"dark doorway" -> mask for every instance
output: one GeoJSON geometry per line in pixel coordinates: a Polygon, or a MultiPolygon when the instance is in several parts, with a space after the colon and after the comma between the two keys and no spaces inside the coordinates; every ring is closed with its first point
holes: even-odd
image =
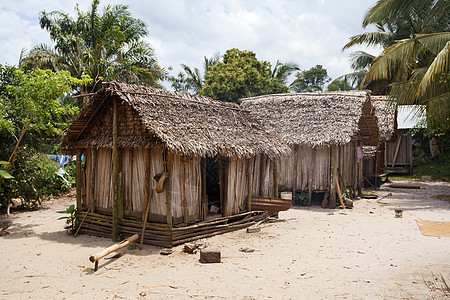
{"type": "Polygon", "coordinates": [[[217,156],[213,157],[206,157],[206,191],[208,202],[208,215],[222,214],[221,208],[220,197],[220,188],[219,181],[220,183],[219,172],[218,157],[217,156]]]}

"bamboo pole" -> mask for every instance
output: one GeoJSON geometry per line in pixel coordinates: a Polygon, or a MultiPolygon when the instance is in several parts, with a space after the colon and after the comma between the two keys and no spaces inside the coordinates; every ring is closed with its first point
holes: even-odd
{"type": "Polygon", "coordinates": [[[133,242],[135,242],[139,237],[138,233],[114,245],[109,247],[98,253],[90,256],[89,260],[94,263],[95,263],[95,271],[97,271],[98,267],[98,261],[102,258],[111,253],[117,251],[133,242]]]}
{"type": "MultiPolygon", "coordinates": [[[[253,173],[250,167],[252,158],[248,159],[247,171],[248,175],[248,190],[247,203],[247,207],[249,212],[252,211],[251,204],[252,189],[253,173]]],[[[261,156],[266,156],[263,154],[261,154],[261,156]]],[[[263,180],[260,182],[264,182],[263,180]]],[[[265,160],[264,161],[265,163],[265,160]]]]}
{"type": "Polygon", "coordinates": [[[118,116],[117,99],[114,99],[113,104],[113,149],[112,153],[113,161],[113,182],[114,190],[113,213],[113,221],[112,232],[113,240],[117,242],[119,235],[118,227],[119,211],[119,167],[118,144],[118,116]]]}
{"type": "Polygon", "coordinates": [[[82,154],[81,149],[77,148],[76,151],[76,200],[77,208],[80,208],[82,203],[82,198],[81,200],[82,194],[82,182],[81,173],[82,175],[81,168],[81,156],[82,154]]]}
{"type": "Polygon", "coordinates": [[[146,204],[145,211],[145,213],[143,225],[141,234],[141,238],[140,245],[139,249],[142,250],[146,226],[147,224],[149,210],[153,194],[153,188],[150,194],[150,195],[150,196],[146,204]]]}
{"type": "Polygon", "coordinates": [[[188,222],[188,213],[187,194],[187,157],[184,157],[183,160],[183,182],[184,180],[183,189],[183,202],[184,218],[184,222],[187,226],[188,222]]]}

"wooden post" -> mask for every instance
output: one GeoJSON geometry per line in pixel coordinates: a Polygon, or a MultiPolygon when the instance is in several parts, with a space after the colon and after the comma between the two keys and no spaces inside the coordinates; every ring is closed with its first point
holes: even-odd
{"type": "Polygon", "coordinates": [[[330,146],[331,163],[330,176],[330,186],[331,190],[330,195],[330,208],[334,209],[335,207],[336,209],[336,188],[335,184],[336,180],[335,181],[336,175],[336,155],[337,151],[336,150],[334,145],[330,146]]]}
{"type": "Polygon", "coordinates": [[[81,149],[77,148],[76,151],[76,202],[77,208],[80,208],[82,204],[82,180],[81,175],[82,177],[81,162],[81,158],[82,154],[81,149]]]}
{"type": "Polygon", "coordinates": [[[95,210],[96,199],[95,194],[95,185],[96,187],[95,178],[95,170],[97,162],[97,153],[95,149],[91,148],[91,180],[89,192],[90,192],[90,207],[92,212],[96,211],[95,210]]]}
{"type": "MultiPolygon", "coordinates": [[[[250,159],[248,159],[247,171],[248,177],[248,189],[247,204],[247,208],[249,212],[252,210],[251,205],[252,187],[253,175],[252,169],[250,167],[252,159],[251,157],[250,159]]],[[[266,156],[263,154],[261,154],[261,156],[266,156]]]]}
{"type": "Polygon", "coordinates": [[[114,189],[113,212],[113,222],[112,227],[113,240],[117,241],[119,237],[118,225],[119,213],[119,167],[118,144],[118,114],[117,99],[113,99],[113,149],[112,153],[113,163],[113,183],[114,189]]]}
{"type": "Polygon", "coordinates": [[[222,216],[224,216],[224,212],[223,193],[223,164],[222,157],[220,156],[218,156],[218,160],[219,176],[219,193],[220,207],[222,216]]]}
{"type": "Polygon", "coordinates": [[[308,198],[307,205],[310,206],[311,206],[312,191],[313,175],[314,170],[315,166],[315,157],[316,157],[314,148],[311,148],[311,153],[310,151],[312,158],[311,156],[310,164],[308,172],[308,198]]]}
{"type": "Polygon", "coordinates": [[[274,159],[273,162],[273,177],[274,189],[274,193],[273,198],[278,198],[278,174],[277,163],[274,159]]]}
{"type": "Polygon", "coordinates": [[[201,221],[203,221],[202,204],[202,198],[203,192],[202,194],[203,189],[203,185],[202,180],[203,182],[202,162],[203,158],[200,158],[199,165],[200,163],[200,177],[198,189],[198,197],[199,213],[199,217],[201,221]]]}
{"type": "MultiPolygon", "coordinates": [[[[358,196],[360,196],[362,195],[361,184],[362,182],[361,165],[360,161],[363,159],[357,158],[357,184],[358,196]]],[[[359,139],[358,144],[359,149],[360,147],[360,151],[362,151],[361,146],[361,142],[359,139]]]]}
{"type": "Polygon", "coordinates": [[[165,150],[166,152],[167,166],[167,170],[169,174],[169,175],[166,181],[166,187],[165,191],[166,197],[166,208],[167,224],[171,227],[173,226],[172,213],[172,186],[173,166],[173,161],[172,154],[165,150]]]}
{"type": "Polygon", "coordinates": [[[201,168],[202,179],[202,220],[205,220],[208,214],[208,205],[206,197],[207,197],[206,190],[206,167],[207,161],[206,163],[207,158],[205,157],[203,158],[202,159],[202,170],[201,168]]]}
{"type": "Polygon", "coordinates": [[[188,214],[187,195],[187,157],[183,157],[183,182],[184,180],[183,189],[183,202],[184,220],[184,224],[187,225],[188,223],[188,214]]]}
{"type": "Polygon", "coordinates": [[[296,191],[298,188],[298,155],[299,147],[296,143],[296,145],[294,145],[294,149],[293,153],[294,157],[294,176],[293,191],[293,198],[295,195],[296,191]]]}

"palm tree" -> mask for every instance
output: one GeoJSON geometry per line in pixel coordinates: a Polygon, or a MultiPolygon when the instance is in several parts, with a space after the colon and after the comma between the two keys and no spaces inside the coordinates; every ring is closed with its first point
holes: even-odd
{"type": "Polygon", "coordinates": [[[159,81],[166,76],[165,70],[158,65],[153,50],[148,43],[142,40],[148,33],[146,24],[142,21],[132,17],[128,5],[109,5],[104,8],[103,13],[99,13],[99,0],[93,0],[90,10],[86,12],[80,11],[76,5],[76,18],[72,17],[66,13],[57,11],[48,12],[44,11],[40,14],[40,25],[50,33],[50,38],[55,44],[54,49],[44,45],[37,45],[21,59],[21,64],[29,68],[35,67],[48,68],[55,70],[68,70],[75,77],[80,78],[84,75],[89,75],[95,82],[90,86],[88,91],[81,91],[82,94],[97,90],[103,80],[117,80],[122,82],[133,83],[155,86],[160,86],[159,81]]]}
{"type": "MultiPolygon", "coordinates": [[[[370,46],[377,45],[386,49],[398,40],[407,39],[419,34],[443,31],[449,26],[449,16],[445,12],[448,7],[448,0],[435,1],[433,0],[379,0],[367,13],[363,22],[363,29],[372,24],[376,26],[377,31],[365,33],[351,37],[349,42],[343,48],[343,50],[358,45],[363,45],[370,46]]],[[[345,75],[349,78],[353,78],[357,81],[362,82],[361,78],[365,76],[375,56],[360,51],[352,54],[351,59],[353,68],[355,73],[345,75]]],[[[361,86],[361,88],[368,88],[373,90],[375,94],[388,94],[387,85],[392,82],[391,78],[376,82],[372,81],[366,82],[366,86],[361,86]]]]}
{"type": "Polygon", "coordinates": [[[203,67],[204,71],[203,76],[198,68],[193,68],[193,69],[185,64],[180,64],[184,72],[180,72],[176,77],[173,76],[168,79],[171,81],[172,86],[176,91],[191,92],[197,94],[204,86],[204,76],[208,71],[211,67],[215,65],[221,60],[222,56],[217,51],[211,58],[203,57],[203,67]]]}
{"type": "Polygon", "coordinates": [[[272,70],[272,68],[271,64],[269,70],[271,79],[278,79],[279,82],[285,85],[288,85],[287,82],[289,76],[294,72],[300,70],[299,66],[297,64],[288,62],[286,63],[281,63],[278,59],[275,65],[272,70]]]}

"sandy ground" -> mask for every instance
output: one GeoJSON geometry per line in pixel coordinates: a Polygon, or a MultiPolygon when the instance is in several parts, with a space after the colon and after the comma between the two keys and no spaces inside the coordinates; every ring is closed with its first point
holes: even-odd
{"type": "Polygon", "coordinates": [[[450,183],[421,183],[421,190],[382,188],[377,192],[380,197],[392,192],[392,195],[377,202],[377,199],[364,199],[356,201],[354,210],[331,210],[318,207],[294,208],[280,213],[278,222],[262,225],[260,233],[247,233],[243,230],[201,240],[222,252],[221,264],[199,264],[199,254],[182,253],[182,245],[175,247],[173,255],[165,256],[159,254],[160,248],[146,245],[143,250],[126,248],[121,250],[122,257],[114,259],[101,259],[97,273],[93,271],[89,256],[113,244],[110,239],[81,235],[74,239],[63,230],[64,220],[57,220],[60,215],[55,211],[64,209],[74,202],[73,194],[44,203],[44,208],[34,212],[13,212],[14,224],[10,229],[13,234],[0,238],[0,299],[240,299],[442,299],[442,294],[430,291],[424,283],[424,278],[431,279],[431,273],[441,273],[450,279],[450,237],[423,237],[415,220],[450,221],[450,202],[437,199],[436,195],[450,195],[450,183]],[[394,208],[403,208],[403,218],[394,218],[394,208]],[[240,248],[256,249],[251,253],[241,253],[240,248]]]}

